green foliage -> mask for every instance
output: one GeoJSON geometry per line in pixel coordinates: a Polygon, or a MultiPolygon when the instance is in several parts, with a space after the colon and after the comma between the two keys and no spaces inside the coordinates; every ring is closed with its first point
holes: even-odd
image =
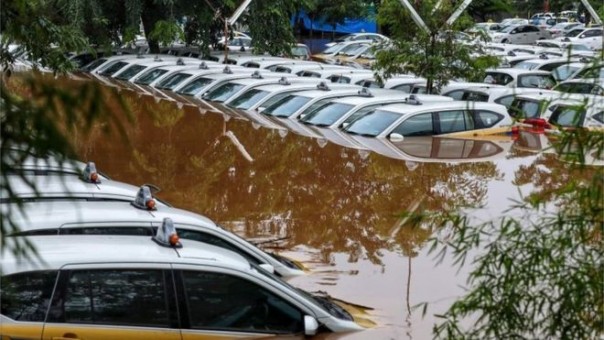
{"type": "Polygon", "coordinates": [[[176,22],[172,21],[161,20],[156,22],[153,29],[149,35],[149,39],[155,40],[159,43],[164,46],[170,46],[174,42],[178,40],[183,41],[184,39],[184,33],[180,26],[176,22]]]}
{"type": "Polygon", "coordinates": [[[249,8],[249,14],[244,18],[243,23],[249,27],[250,34],[253,38],[252,42],[255,53],[268,53],[272,55],[277,55],[289,53],[295,40],[290,24],[290,19],[293,14],[297,10],[296,3],[288,0],[267,0],[263,1],[253,1],[249,8]]]}
{"type": "Polygon", "coordinates": [[[494,56],[474,56],[475,46],[470,43],[463,43],[455,39],[455,32],[464,28],[470,24],[469,18],[465,17],[450,25],[445,22],[454,10],[450,2],[444,1],[438,9],[434,10],[437,1],[422,1],[416,10],[423,19],[428,29],[424,30],[415,25],[410,15],[397,0],[388,0],[383,3],[378,16],[379,23],[388,27],[393,40],[389,46],[376,52],[376,62],[374,66],[380,77],[387,78],[402,73],[410,73],[426,78],[428,82],[428,91],[446,85],[450,80],[459,78],[471,81],[483,78],[484,70],[497,65],[498,61],[494,56]]]}

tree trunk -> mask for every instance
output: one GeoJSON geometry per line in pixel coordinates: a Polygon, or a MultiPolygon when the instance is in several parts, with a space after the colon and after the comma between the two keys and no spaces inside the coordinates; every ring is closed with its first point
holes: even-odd
{"type": "Polygon", "coordinates": [[[167,19],[165,13],[169,13],[165,7],[158,2],[151,0],[145,0],[143,6],[141,17],[145,33],[146,38],[149,46],[149,53],[160,53],[160,48],[159,43],[155,40],[150,38],[150,34],[153,29],[155,25],[158,21],[167,19]]]}

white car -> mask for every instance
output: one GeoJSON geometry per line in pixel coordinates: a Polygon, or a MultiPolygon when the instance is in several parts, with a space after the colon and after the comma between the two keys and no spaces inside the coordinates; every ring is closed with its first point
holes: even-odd
{"type": "Polygon", "coordinates": [[[2,334],[7,339],[58,339],[68,335],[73,338],[86,339],[127,339],[135,337],[141,339],[180,339],[182,333],[191,338],[263,338],[277,336],[312,336],[320,332],[346,332],[363,330],[351,314],[327,297],[314,295],[298,289],[252,265],[233,252],[187,240],[178,240],[178,231],[166,220],[157,235],[153,237],[77,235],[36,236],[12,238],[8,242],[29,242],[36,250],[36,260],[26,261],[6,251],[0,259],[2,288],[0,295],[2,334]]]}
{"type": "Polygon", "coordinates": [[[472,134],[484,134],[499,133],[510,130],[513,122],[505,106],[491,103],[456,101],[451,102],[425,103],[418,102],[417,105],[399,104],[394,104],[381,107],[353,121],[342,128],[346,133],[371,138],[389,138],[393,140],[400,140],[406,137],[471,133],[472,134]]]}
{"type": "Polygon", "coordinates": [[[504,28],[500,31],[496,33],[492,34],[492,41],[496,43],[528,44],[534,44],[537,40],[544,39],[550,39],[550,33],[543,29],[533,25],[518,25],[516,26],[509,26],[504,28]]]}
{"type": "Polygon", "coordinates": [[[361,32],[357,33],[352,33],[341,37],[336,39],[332,42],[325,44],[326,47],[330,47],[342,42],[365,40],[378,43],[382,42],[389,41],[389,38],[379,33],[374,33],[361,32]]]}
{"type": "Polygon", "coordinates": [[[571,37],[565,37],[562,41],[581,44],[585,45],[589,47],[593,50],[602,50],[603,46],[603,30],[602,26],[597,28],[589,28],[585,29],[575,36],[571,37]]]}

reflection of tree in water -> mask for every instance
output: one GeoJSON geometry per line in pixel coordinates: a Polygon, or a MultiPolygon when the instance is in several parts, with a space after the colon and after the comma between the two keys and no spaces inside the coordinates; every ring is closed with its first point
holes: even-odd
{"type": "MultiPolygon", "coordinates": [[[[176,206],[203,214],[228,227],[245,226],[244,237],[256,237],[260,235],[290,236],[281,246],[288,248],[301,244],[320,249],[324,260],[328,262],[333,252],[349,253],[349,261],[355,262],[364,257],[375,263],[380,263],[380,249],[399,250],[412,257],[430,235],[430,230],[402,228],[391,237],[389,233],[400,220],[400,213],[423,197],[419,210],[430,210],[483,204],[489,181],[501,177],[492,163],[471,163],[456,165],[423,163],[411,171],[404,162],[372,154],[365,160],[357,150],[343,148],[330,143],[322,148],[314,140],[291,134],[282,137],[277,130],[253,129],[248,122],[232,119],[226,123],[221,115],[208,113],[201,117],[195,108],[186,108],[184,115],[170,114],[169,124],[156,124],[139,112],[136,130],[131,133],[132,145],[130,151],[119,145],[95,143],[97,163],[101,169],[120,180],[135,184],[150,182],[163,188],[159,196],[176,206]],[[240,145],[225,136],[227,132],[235,136],[240,145]]],[[[144,106],[153,106],[153,99],[148,99],[144,106]]]]}

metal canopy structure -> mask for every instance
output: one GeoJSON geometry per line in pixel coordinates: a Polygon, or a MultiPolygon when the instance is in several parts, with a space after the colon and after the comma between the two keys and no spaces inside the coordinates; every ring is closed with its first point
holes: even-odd
{"type": "MultiPolygon", "coordinates": [[[[410,4],[409,0],[399,0],[402,5],[410,12],[412,18],[416,25],[425,31],[430,32],[428,27],[412,5],[410,4]]],[[[448,19],[446,22],[446,24],[450,25],[454,23],[468,6],[472,3],[473,0],[464,0],[448,19]]],[[[599,17],[597,13],[590,4],[588,0],[580,0],[590,14],[593,19],[596,23],[601,25],[602,21],[599,17]]],[[[435,6],[433,12],[439,8],[442,4],[442,0],[439,0],[435,6]]]]}

